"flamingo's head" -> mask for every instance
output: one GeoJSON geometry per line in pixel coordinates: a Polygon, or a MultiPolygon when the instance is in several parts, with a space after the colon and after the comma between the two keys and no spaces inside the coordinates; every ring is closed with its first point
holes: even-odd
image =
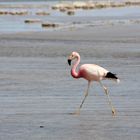
{"type": "Polygon", "coordinates": [[[68,64],[71,65],[71,61],[76,59],[80,58],[80,57],[79,53],[75,52],[72,52],[68,58],[68,64]]]}

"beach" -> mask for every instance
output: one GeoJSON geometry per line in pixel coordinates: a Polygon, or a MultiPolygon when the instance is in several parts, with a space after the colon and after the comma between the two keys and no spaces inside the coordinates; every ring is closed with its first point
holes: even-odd
{"type": "MultiPolygon", "coordinates": [[[[140,89],[139,85],[140,81],[140,76],[139,72],[140,68],[140,31],[139,16],[130,16],[126,15],[117,18],[117,22],[111,17],[106,18],[96,17],[95,18],[100,19],[104,18],[103,23],[99,26],[89,22],[85,25],[82,21],[82,26],[78,24],[78,21],[84,19],[84,17],[79,17],[76,22],[78,25],[66,28],[38,30],[22,31],[20,30],[4,32],[0,32],[0,116],[0,140],[93,140],[140,140],[140,89]],[[99,83],[93,81],[89,94],[81,111],[81,115],[71,115],[79,106],[84,95],[87,85],[87,81],[83,79],[73,79],[70,74],[70,67],[67,62],[68,57],[72,51],[77,51],[81,56],[81,60],[80,65],[86,63],[91,63],[100,65],[114,73],[119,77],[121,82],[118,84],[113,81],[105,80],[103,82],[109,89],[110,96],[117,111],[117,116],[113,117],[104,92],[99,83]],[[113,22],[109,23],[108,20],[113,22]]],[[[99,19],[95,22],[98,23],[99,19]]]]}

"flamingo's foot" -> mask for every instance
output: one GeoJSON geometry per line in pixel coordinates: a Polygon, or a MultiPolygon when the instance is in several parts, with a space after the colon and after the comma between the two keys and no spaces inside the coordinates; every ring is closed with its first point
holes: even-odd
{"type": "Polygon", "coordinates": [[[69,114],[73,115],[80,115],[80,109],[78,109],[78,110],[72,113],[69,114]]]}
{"type": "Polygon", "coordinates": [[[116,116],[117,112],[116,112],[115,108],[112,108],[112,116],[116,116]]]}

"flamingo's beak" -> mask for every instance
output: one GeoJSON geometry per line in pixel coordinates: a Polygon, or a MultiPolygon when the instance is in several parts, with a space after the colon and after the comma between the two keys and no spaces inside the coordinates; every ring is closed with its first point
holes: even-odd
{"type": "Polygon", "coordinates": [[[68,64],[71,65],[71,59],[68,59],[68,64]]]}

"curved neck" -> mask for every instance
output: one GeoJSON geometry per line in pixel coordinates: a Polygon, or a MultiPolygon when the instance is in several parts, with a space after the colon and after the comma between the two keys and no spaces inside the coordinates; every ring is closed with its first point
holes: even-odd
{"type": "Polygon", "coordinates": [[[71,71],[71,75],[75,78],[80,78],[79,72],[78,74],[76,71],[76,69],[78,65],[80,62],[80,56],[78,56],[76,61],[72,67],[71,71]]]}

